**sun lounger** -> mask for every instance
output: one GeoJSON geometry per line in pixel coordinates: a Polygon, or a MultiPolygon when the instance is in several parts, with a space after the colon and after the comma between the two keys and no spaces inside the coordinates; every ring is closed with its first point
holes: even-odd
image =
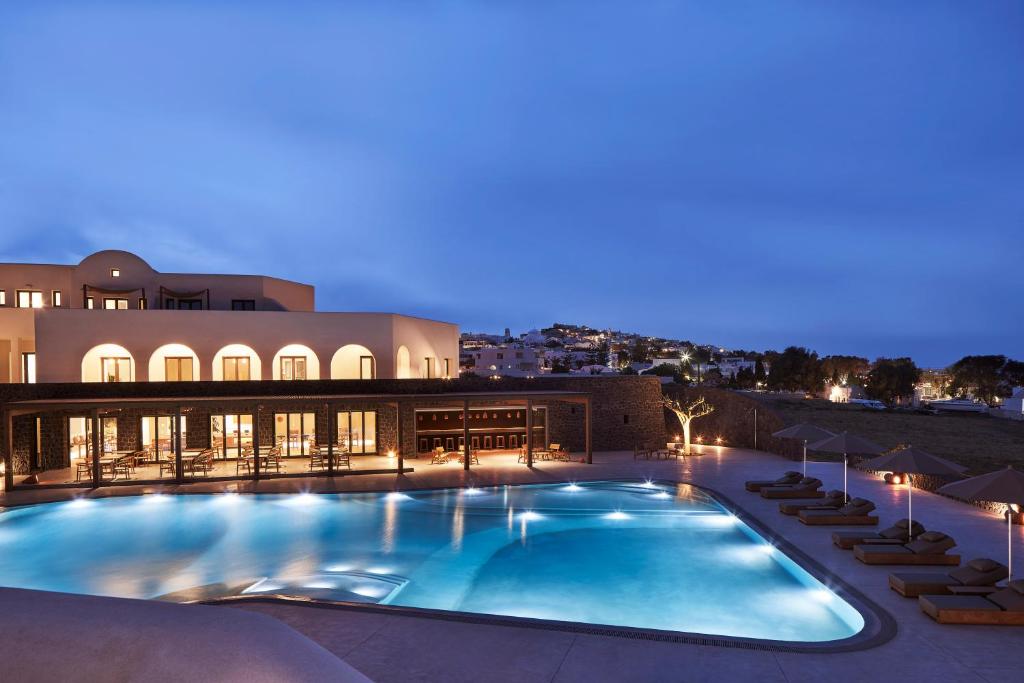
{"type": "Polygon", "coordinates": [[[765,498],[777,499],[780,498],[790,499],[807,498],[823,498],[825,494],[819,490],[822,485],[821,479],[806,477],[801,479],[798,483],[793,485],[762,487],[760,490],[760,495],[765,498]]]}
{"type": "Polygon", "coordinates": [[[853,525],[862,526],[878,524],[878,517],[869,515],[876,508],[873,502],[860,498],[853,498],[850,502],[837,510],[802,510],[798,512],[798,517],[801,522],[808,525],[853,525]]]}
{"type": "Polygon", "coordinates": [[[907,532],[908,519],[904,518],[896,522],[893,526],[876,533],[864,531],[837,531],[832,533],[832,540],[835,545],[843,549],[851,549],[855,546],[863,543],[901,545],[910,541],[926,531],[924,527],[916,519],[913,523],[913,528],[909,536],[907,532]]]}
{"type": "Polygon", "coordinates": [[[800,472],[792,471],[787,471],[780,478],[773,480],[752,480],[745,482],[746,491],[757,492],[763,487],[774,486],[778,486],[790,484],[795,484],[801,480],[803,476],[800,472]]]}
{"type": "Polygon", "coordinates": [[[779,503],[779,509],[781,513],[788,515],[797,515],[800,510],[808,509],[829,510],[837,510],[847,503],[848,499],[842,490],[833,490],[826,493],[823,498],[807,500],[796,500],[792,501],[786,500],[779,503]]]}
{"type": "Polygon", "coordinates": [[[1009,583],[1007,587],[993,592],[985,596],[971,595],[923,595],[919,597],[919,605],[924,612],[940,623],[947,624],[1002,625],[1024,625],[1024,580],[1017,580],[1009,583]]]}
{"type": "Polygon", "coordinates": [[[941,532],[930,531],[922,534],[915,540],[905,545],[897,546],[881,544],[861,544],[854,547],[855,557],[866,564],[936,565],[948,565],[955,566],[960,564],[960,555],[948,555],[946,551],[956,546],[955,539],[941,532]]]}
{"type": "Polygon", "coordinates": [[[949,595],[954,587],[994,587],[996,583],[1008,577],[1008,568],[999,562],[985,558],[977,558],[960,567],[947,573],[939,572],[909,572],[893,573],[889,575],[889,587],[908,598],[924,595],[949,595]]]}

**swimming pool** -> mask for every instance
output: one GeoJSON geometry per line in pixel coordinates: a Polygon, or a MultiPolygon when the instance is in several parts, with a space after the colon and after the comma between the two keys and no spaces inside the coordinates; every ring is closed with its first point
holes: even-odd
{"type": "Polygon", "coordinates": [[[796,642],[836,641],[856,635],[865,625],[859,612],[697,487],[681,484],[609,481],[583,483],[438,490],[381,494],[152,495],[53,503],[11,509],[0,515],[0,586],[124,597],[188,600],[236,595],[292,595],[322,599],[796,642]]]}

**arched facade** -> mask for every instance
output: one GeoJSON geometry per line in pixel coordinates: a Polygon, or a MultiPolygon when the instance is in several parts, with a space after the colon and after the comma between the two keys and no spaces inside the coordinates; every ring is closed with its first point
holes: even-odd
{"type": "Polygon", "coordinates": [[[294,380],[299,379],[316,380],[320,378],[320,366],[318,356],[310,347],[300,344],[290,344],[283,347],[275,354],[272,364],[272,380],[294,380]]]}
{"type": "Polygon", "coordinates": [[[106,343],[92,347],[83,357],[81,363],[81,382],[133,382],[136,378],[136,372],[135,361],[131,353],[124,347],[113,343],[106,343]]]}
{"type": "Polygon", "coordinates": [[[214,356],[212,364],[211,378],[215,381],[258,380],[262,379],[262,363],[259,355],[251,347],[241,344],[231,344],[221,348],[214,356]]]}
{"type": "Polygon", "coordinates": [[[330,379],[376,379],[376,361],[372,352],[364,346],[356,344],[348,344],[337,350],[332,357],[330,367],[330,379]]]}
{"type": "Polygon", "coordinates": [[[204,379],[198,355],[189,347],[183,344],[172,343],[163,345],[154,351],[149,360],[148,367],[148,381],[198,381],[204,379]]]}

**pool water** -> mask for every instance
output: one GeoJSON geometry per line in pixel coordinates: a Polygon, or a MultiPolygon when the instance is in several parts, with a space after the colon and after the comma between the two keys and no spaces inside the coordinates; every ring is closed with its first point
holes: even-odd
{"type": "Polygon", "coordinates": [[[152,495],[46,504],[12,509],[0,514],[0,585],[106,596],[187,600],[233,595],[285,594],[316,598],[787,641],[819,642],[849,638],[865,626],[861,614],[697,487],[646,482],[594,482],[586,483],[377,494],[215,495],[152,495]]]}

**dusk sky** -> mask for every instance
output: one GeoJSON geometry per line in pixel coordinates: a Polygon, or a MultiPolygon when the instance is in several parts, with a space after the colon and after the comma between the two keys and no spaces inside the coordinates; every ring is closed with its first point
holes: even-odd
{"type": "Polygon", "coordinates": [[[757,350],[803,344],[823,354],[912,355],[922,366],[943,366],[968,353],[1024,353],[1024,2],[765,2],[558,2],[176,3],[4,2],[0,15],[0,261],[76,262],[93,251],[114,247],[136,252],[161,271],[263,273],[315,284],[319,309],[394,311],[450,320],[468,331],[528,330],[558,320],[757,350]]]}

